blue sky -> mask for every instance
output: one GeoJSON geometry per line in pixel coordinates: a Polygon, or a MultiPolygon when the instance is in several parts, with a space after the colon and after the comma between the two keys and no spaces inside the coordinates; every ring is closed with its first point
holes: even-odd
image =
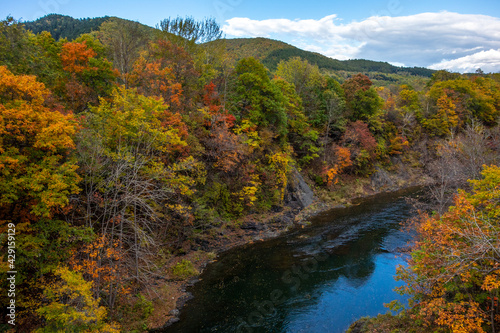
{"type": "Polygon", "coordinates": [[[206,17],[215,17],[224,29],[228,38],[261,36],[281,40],[301,48],[318,52],[337,59],[361,58],[389,62],[399,65],[449,69],[453,71],[472,71],[480,67],[487,72],[500,72],[500,0],[455,1],[425,0],[389,0],[379,1],[357,0],[280,1],[246,0],[185,0],[181,1],[161,0],[148,1],[64,0],[0,0],[0,17],[4,18],[8,15],[27,21],[55,12],[77,18],[108,16],[116,16],[137,21],[154,27],[163,18],[189,15],[199,19],[206,17]]]}

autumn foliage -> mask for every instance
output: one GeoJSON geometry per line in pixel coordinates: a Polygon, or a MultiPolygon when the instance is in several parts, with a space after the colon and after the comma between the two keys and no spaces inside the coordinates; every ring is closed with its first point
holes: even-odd
{"type": "MultiPolygon", "coordinates": [[[[71,196],[79,192],[78,183],[81,179],[76,172],[77,165],[70,157],[70,153],[76,147],[73,138],[77,128],[71,115],[64,115],[45,106],[45,100],[50,97],[50,92],[33,76],[22,75],[16,76],[4,67],[0,65],[0,229],[5,232],[8,223],[14,223],[16,227],[17,254],[19,258],[16,263],[22,279],[28,279],[29,283],[18,284],[19,304],[32,312],[37,305],[37,297],[31,296],[29,290],[35,290],[41,286],[40,274],[47,273],[61,262],[67,259],[69,253],[60,251],[59,246],[71,249],[78,240],[84,236],[84,231],[58,219],[61,213],[69,207],[71,196]]],[[[2,272],[7,272],[8,266],[2,261],[2,272]]]]}
{"type": "MultiPolygon", "coordinates": [[[[462,76],[437,72],[432,79],[405,77],[403,85],[380,86],[379,75],[343,72],[324,73],[319,67],[297,57],[281,61],[273,73],[256,58],[232,59],[223,47],[196,44],[171,35],[168,30],[152,32],[133,22],[112,18],[95,31],[72,40],[54,39],[47,31],[35,35],[11,18],[0,23],[0,232],[11,222],[16,228],[20,331],[61,331],[70,326],[81,332],[117,332],[116,318],[125,322],[135,307],[129,305],[144,300],[144,293],[156,294],[160,280],[166,279],[166,264],[179,254],[219,242],[220,235],[240,232],[240,224],[251,215],[295,209],[291,175],[299,171],[309,183],[328,194],[349,192],[349,184],[380,169],[394,170],[403,165],[429,173],[444,188],[439,188],[443,210],[452,193],[465,178],[479,178],[480,165],[498,162],[500,99],[500,81],[497,75],[462,76]]],[[[485,167],[482,181],[473,182],[474,193],[461,192],[455,199],[455,207],[441,216],[424,216],[418,228],[423,237],[408,269],[401,271],[401,278],[408,282],[407,292],[415,297],[416,316],[427,323],[457,330],[487,330],[497,324],[499,275],[496,248],[498,244],[497,167],[485,167]]],[[[208,25],[193,25],[211,35],[220,37],[219,29],[213,21],[208,25]]],[[[1,287],[5,287],[8,263],[3,256],[0,262],[1,287]]],[[[1,250],[7,249],[6,237],[0,237],[1,250]]],[[[146,322],[130,330],[144,329],[146,322]]],[[[173,30],[189,29],[189,24],[173,30]]]]}
{"type": "Polygon", "coordinates": [[[92,283],[83,279],[82,275],[65,267],[59,267],[53,272],[57,279],[44,287],[44,296],[48,301],[47,305],[41,307],[37,311],[46,321],[46,326],[35,331],[38,333],[60,332],[67,331],[70,326],[74,332],[113,333],[120,332],[119,325],[115,323],[110,324],[106,323],[107,311],[105,307],[99,305],[99,298],[94,298],[91,291],[92,283]]]}
{"type": "Polygon", "coordinates": [[[351,157],[351,153],[348,148],[337,146],[332,148],[332,152],[335,157],[335,161],[333,167],[325,167],[323,172],[325,180],[328,186],[336,185],[339,181],[339,177],[342,172],[346,168],[352,165],[351,157]]]}
{"type": "Polygon", "coordinates": [[[106,97],[110,93],[113,83],[118,75],[117,71],[112,69],[111,63],[102,57],[98,57],[96,52],[88,44],[85,40],[81,42],[69,42],[62,45],[60,56],[62,68],[66,77],[65,86],[61,89],[64,95],[64,100],[69,108],[76,112],[80,112],[86,109],[89,104],[94,105],[98,104],[100,97],[106,97]]]}
{"type": "Polygon", "coordinates": [[[408,268],[399,268],[399,278],[407,282],[407,286],[400,288],[402,292],[409,294],[413,297],[414,317],[421,320],[430,327],[443,326],[454,332],[481,332],[494,331],[500,323],[500,311],[498,305],[500,286],[500,256],[498,252],[500,231],[498,220],[500,213],[498,198],[500,194],[500,168],[496,166],[485,166],[480,180],[471,181],[473,188],[471,193],[461,191],[455,198],[453,206],[441,216],[430,216],[422,214],[416,227],[420,237],[413,252],[408,268]]]}
{"type": "Polygon", "coordinates": [[[20,218],[29,220],[31,216],[52,217],[57,209],[65,207],[69,201],[69,195],[78,191],[76,184],[80,180],[75,171],[77,167],[74,162],[68,159],[68,154],[74,147],[73,136],[76,130],[74,121],[71,116],[66,116],[45,107],[44,102],[50,93],[34,76],[15,76],[4,67],[0,66],[0,143],[1,200],[6,216],[1,219],[20,218]]]}

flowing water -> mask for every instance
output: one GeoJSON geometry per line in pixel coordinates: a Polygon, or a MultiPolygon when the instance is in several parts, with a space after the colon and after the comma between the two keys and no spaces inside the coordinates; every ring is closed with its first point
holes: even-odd
{"type": "Polygon", "coordinates": [[[311,226],[288,233],[278,238],[232,249],[220,255],[217,262],[208,265],[201,278],[190,290],[194,298],[187,302],[181,312],[180,321],[167,328],[162,332],[344,332],[352,322],[364,316],[372,316],[389,311],[383,304],[396,299],[406,303],[406,299],[392,290],[402,283],[394,280],[397,266],[405,263],[405,255],[400,250],[407,246],[413,235],[402,231],[400,223],[411,217],[412,212],[401,193],[381,195],[350,208],[333,210],[313,219],[311,226]]]}

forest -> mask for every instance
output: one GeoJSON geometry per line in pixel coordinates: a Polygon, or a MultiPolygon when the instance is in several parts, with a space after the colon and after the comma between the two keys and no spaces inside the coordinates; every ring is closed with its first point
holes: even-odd
{"type": "MultiPolygon", "coordinates": [[[[0,330],[15,332],[142,332],[164,324],[172,292],[186,279],[199,273],[195,261],[210,260],[219,244],[237,234],[247,221],[267,221],[264,216],[288,213],[294,173],[300,173],[322,203],[347,203],[353,196],[376,192],[369,180],[383,172],[401,187],[427,179],[430,206],[423,207],[415,225],[420,237],[408,268],[400,270],[399,277],[408,283],[401,291],[412,296],[412,307],[392,319],[396,325],[416,325],[415,331],[437,330],[459,332],[495,332],[500,323],[498,297],[500,285],[499,216],[500,170],[498,166],[500,143],[500,74],[433,72],[429,78],[426,71],[392,77],[390,84],[376,85],[371,78],[390,74],[328,70],[294,54],[269,67],[251,55],[238,59],[226,51],[220,27],[213,19],[167,18],[155,30],[131,21],[114,18],[104,20],[90,32],[60,38],[44,30],[36,32],[9,16],[0,23],[0,245],[2,252],[0,271],[2,290],[12,290],[9,278],[15,270],[15,297],[2,291],[1,304],[15,304],[15,319],[7,307],[2,308],[0,330]]],[[[371,64],[360,60],[351,62],[368,68],[371,64]]]]}

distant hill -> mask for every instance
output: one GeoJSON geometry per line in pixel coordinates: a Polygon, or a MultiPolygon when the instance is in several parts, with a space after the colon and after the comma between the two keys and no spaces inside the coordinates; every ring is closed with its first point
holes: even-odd
{"type": "MultiPolygon", "coordinates": [[[[338,60],[329,58],[320,54],[303,50],[283,42],[266,38],[239,38],[235,39],[225,39],[227,51],[237,60],[247,57],[252,56],[258,59],[271,70],[276,69],[278,63],[282,60],[286,60],[293,57],[300,57],[307,60],[311,63],[316,64],[320,67],[335,70],[339,70],[343,69],[342,63],[338,60]]],[[[220,41],[216,41],[212,43],[220,43],[220,41]]]]}
{"type": "MultiPolygon", "coordinates": [[[[385,62],[372,61],[363,59],[347,60],[342,61],[325,56],[315,52],[306,51],[286,43],[279,41],[266,38],[237,38],[224,40],[228,51],[237,60],[245,57],[252,56],[258,59],[267,67],[271,70],[275,69],[281,60],[287,60],[293,57],[299,57],[306,60],[310,63],[317,65],[321,69],[331,71],[364,72],[374,72],[390,74],[407,73],[414,75],[429,77],[435,72],[427,68],[417,67],[398,67],[385,62]]],[[[220,43],[220,41],[216,41],[213,43],[220,43]]]]}
{"type": "MultiPolygon", "coordinates": [[[[50,32],[53,38],[57,40],[63,38],[67,38],[68,40],[72,40],[85,33],[88,33],[99,30],[101,24],[111,19],[128,21],[120,18],[107,16],[103,17],[93,18],[76,19],[70,16],[55,14],[49,14],[35,21],[23,22],[26,29],[31,31],[36,34],[45,31],[50,32]]],[[[139,23],[136,23],[142,26],[148,31],[152,32],[156,29],[150,27],[139,23]]]]}
{"type": "MultiPolygon", "coordinates": [[[[386,62],[382,62],[359,59],[341,61],[313,52],[303,50],[283,42],[266,38],[237,38],[215,41],[210,43],[225,43],[228,52],[237,60],[247,57],[252,56],[260,60],[271,71],[275,70],[279,62],[294,57],[302,58],[324,70],[333,72],[337,71],[371,73],[392,74],[406,73],[412,75],[430,77],[435,71],[426,68],[416,67],[397,67],[386,62]]],[[[55,39],[66,38],[71,41],[84,33],[88,33],[99,30],[100,25],[104,22],[111,19],[124,20],[119,18],[106,16],[97,18],[76,19],[69,16],[56,14],[50,14],[34,21],[24,23],[26,28],[36,34],[45,31],[49,31],[55,39]]],[[[151,33],[157,30],[151,27],[137,23],[144,27],[151,33]]]]}
{"type": "Polygon", "coordinates": [[[100,25],[111,18],[107,16],[96,18],[92,18],[76,19],[70,16],[55,14],[50,14],[33,21],[23,22],[26,29],[31,31],[36,34],[45,31],[50,32],[53,38],[57,40],[63,38],[67,38],[68,40],[72,40],[85,33],[89,33],[93,31],[99,30],[100,25]]]}

